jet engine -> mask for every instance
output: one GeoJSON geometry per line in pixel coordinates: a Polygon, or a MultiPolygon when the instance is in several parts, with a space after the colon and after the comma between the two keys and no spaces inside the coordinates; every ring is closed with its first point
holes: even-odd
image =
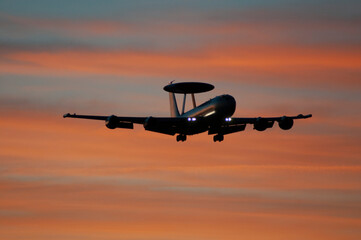
{"type": "Polygon", "coordinates": [[[288,118],[284,116],[284,118],[283,116],[279,122],[278,121],[279,127],[283,130],[287,130],[291,129],[294,123],[293,119],[292,118],[288,118]]]}
{"type": "Polygon", "coordinates": [[[106,121],[106,124],[105,124],[107,128],[111,129],[115,129],[117,127],[117,123],[119,122],[117,119],[117,117],[113,115],[111,115],[111,117],[110,115],[106,121]]]}
{"type": "Polygon", "coordinates": [[[152,117],[147,117],[144,123],[144,128],[148,130],[148,129],[152,129],[152,128],[156,127],[157,124],[156,119],[155,119],[152,117]]]}
{"type": "Polygon", "coordinates": [[[120,128],[132,129],[134,128],[133,123],[129,122],[123,122],[119,121],[117,117],[115,115],[110,115],[106,121],[106,124],[105,124],[107,128],[111,129],[120,128]]]}
{"type": "Polygon", "coordinates": [[[261,119],[263,118],[259,117],[254,124],[254,129],[256,129],[258,131],[263,131],[267,129],[268,128],[272,128],[274,123],[273,121],[268,121],[265,119],[261,119]]]}

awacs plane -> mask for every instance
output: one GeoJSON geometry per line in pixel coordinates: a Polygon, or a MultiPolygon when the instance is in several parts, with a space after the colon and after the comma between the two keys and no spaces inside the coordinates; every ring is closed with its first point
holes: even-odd
{"type": "Polygon", "coordinates": [[[185,141],[188,135],[198,134],[207,131],[209,135],[214,135],[213,140],[220,142],[224,140],[224,135],[233,133],[245,130],[246,124],[252,124],[254,130],[263,131],[272,127],[277,120],[280,129],[287,130],[291,129],[294,123],[294,119],[303,119],[312,117],[312,114],[306,115],[271,117],[239,118],[232,118],[236,107],[236,100],[231,96],[226,94],[218,96],[198,106],[197,107],[194,94],[205,92],[215,89],[213,85],[207,83],[193,82],[188,82],[172,83],[164,87],[165,91],[169,92],[170,107],[171,117],[132,117],[116,116],[114,115],[108,116],[81,115],[66,113],[63,118],[77,118],[97,120],[104,120],[107,128],[112,129],[118,128],[133,129],[133,124],[142,124],[146,130],[171,135],[177,135],[176,141],[185,141]],[[184,94],[181,115],[179,112],[175,94],[184,94]],[[186,97],[189,93],[192,97],[193,108],[185,113],[186,97]]]}

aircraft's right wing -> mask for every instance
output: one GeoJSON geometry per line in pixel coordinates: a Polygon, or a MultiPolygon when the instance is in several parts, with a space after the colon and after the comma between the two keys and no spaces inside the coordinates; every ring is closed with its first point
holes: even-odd
{"type": "Polygon", "coordinates": [[[124,122],[130,122],[134,123],[143,124],[146,118],[147,117],[119,117],[114,115],[108,116],[89,115],[80,115],[73,113],[75,114],[73,114],[68,113],[63,115],[64,118],[78,118],[82,119],[99,120],[109,121],[110,120],[124,122]]]}
{"type": "Polygon", "coordinates": [[[81,119],[98,120],[102,120],[106,122],[106,127],[111,128],[109,129],[122,128],[133,129],[133,125],[134,123],[139,124],[144,124],[144,123],[146,119],[145,117],[119,117],[114,115],[108,116],[88,115],[80,115],[73,113],[75,114],[73,114],[68,113],[63,115],[64,118],[77,118],[81,119]]]}
{"type": "Polygon", "coordinates": [[[170,135],[174,135],[179,132],[179,130],[187,126],[188,122],[187,118],[179,117],[128,117],[111,115],[109,116],[85,115],[72,114],[68,113],[63,115],[64,118],[74,118],[94,120],[101,120],[105,121],[105,125],[110,129],[120,128],[133,129],[135,124],[142,124],[146,130],[157,132],[170,135]]]}

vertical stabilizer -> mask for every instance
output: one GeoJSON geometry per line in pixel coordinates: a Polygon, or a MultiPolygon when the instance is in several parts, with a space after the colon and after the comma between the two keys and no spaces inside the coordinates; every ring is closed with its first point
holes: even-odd
{"type": "Polygon", "coordinates": [[[171,117],[176,117],[180,116],[177,104],[176,98],[174,93],[170,92],[169,92],[170,108],[171,117]]]}

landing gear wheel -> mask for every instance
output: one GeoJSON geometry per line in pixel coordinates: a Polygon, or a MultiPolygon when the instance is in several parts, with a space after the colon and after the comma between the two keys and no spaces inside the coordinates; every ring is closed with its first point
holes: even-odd
{"type": "Polygon", "coordinates": [[[220,134],[218,134],[214,136],[213,139],[214,142],[219,141],[220,142],[224,140],[224,136],[220,134]]]}
{"type": "Polygon", "coordinates": [[[182,141],[182,142],[186,141],[187,137],[186,135],[180,134],[176,136],[176,138],[177,142],[182,141]]]}
{"type": "Polygon", "coordinates": [[[181,135],[181,139],[183,142],[186,141],[187,137],[186,135],[181,135]]]}
{"type": "Polygon", "coordinates": [[[220,142],[224,140],[224,136],[223,135],[219,135],[218,139],[219,141],[220,142]]]}

